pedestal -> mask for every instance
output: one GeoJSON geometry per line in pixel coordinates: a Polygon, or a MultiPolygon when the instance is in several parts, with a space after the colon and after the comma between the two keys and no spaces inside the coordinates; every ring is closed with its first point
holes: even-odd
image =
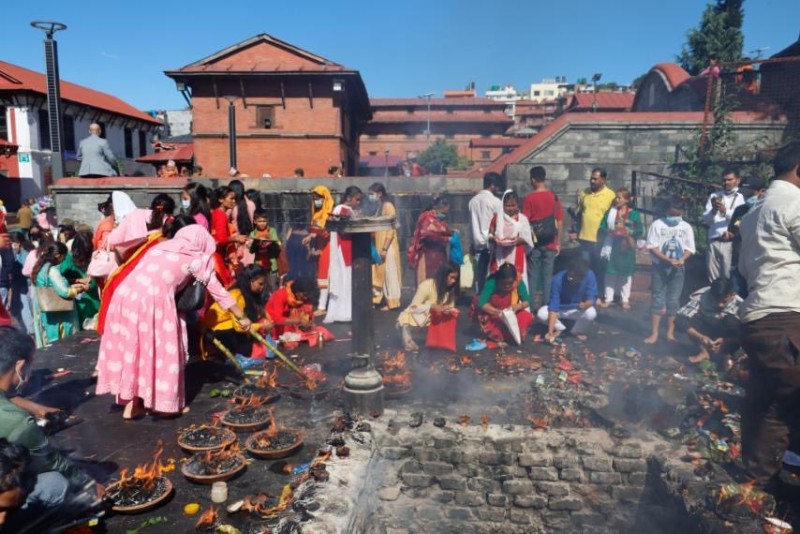
{"type": "Polygon", "coordinates": [[[352,413],[368,414],[375,416],[382,414],[384,407],[384,390],[382,378],[373,365],[372,358],[374,351],[374,334],[372,292],[372,257],[371,252],[372,232],[394,228],[395,217],[378,217],[350,220],[328,221],[327,228],[332,231],[349,234],[352,242],[352,325],[354,357],[354,367],[345,378],[344,393],[345,409],[352,413]]]}

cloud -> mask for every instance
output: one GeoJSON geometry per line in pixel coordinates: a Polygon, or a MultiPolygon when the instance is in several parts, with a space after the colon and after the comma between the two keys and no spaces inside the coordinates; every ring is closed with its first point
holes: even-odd
{"type": "Polygon", "coordinates": [[[100,56],[117,61],[119,61],[121,58],[117,55],[100,50],[100,56]]]}

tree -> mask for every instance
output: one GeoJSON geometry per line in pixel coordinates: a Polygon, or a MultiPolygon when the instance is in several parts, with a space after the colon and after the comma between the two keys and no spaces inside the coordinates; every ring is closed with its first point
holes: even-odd
{"type": "Polygon", "coordinates": [[[446,174],[447,168],[456,166],[460,163],[457,151],[454,146],[446,144],[443,139],[438,139],[417,157],[417,162],[434,174],[446,174]]]}
{"type": "Polygon", "coordinates": [[[711,59],[715,57],[721,62],[731,62],[741,60],[744,41],[742,30],[741,31],[744,13],[742,7],[744,0],[716,0],[716,2],[707,5],[701,19],[699,27],[691,30],[687,33],[687,41],[677,59],[683,68],[692,75],[697,75],[709,65],[711,59]]]}

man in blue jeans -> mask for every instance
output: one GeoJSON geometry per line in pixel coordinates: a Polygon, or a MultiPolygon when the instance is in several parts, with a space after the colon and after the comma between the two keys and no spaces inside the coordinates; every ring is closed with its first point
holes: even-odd
{"type": "Polygon", "coordinates": [[[560,236],[563,219],[563,210],[562,205],[556,194],[549,190],[546,183],[546,172],[544,167],[536,166],[530,169],[530,180],[533,191],[526,196],[523,202],[522,211],[531,223],[532,228],[544,227],[544,221],[555,231],[553,235],[535,235],[536,242],[535,246],[528,256],[528,286],[532,302],[540,287],[542,294],[542,304],[547,304],[550,300],[552,278],[555,260],[560,251],[560,236]]]}
{"type": "Polygon", "coordinates": [[[505,190],[505,180],[497,173],[491,172],[485,174],[483,180],[483,189],[471,199],[468,206],[470,215],[472,242],[472,251],[476,264],[475,280],[477,293],[480,294],[486,281],[489,267],[491,252],[488,240],[490,223],[494,215],[502,211],[502,202],[497,195],[505,190]]]}

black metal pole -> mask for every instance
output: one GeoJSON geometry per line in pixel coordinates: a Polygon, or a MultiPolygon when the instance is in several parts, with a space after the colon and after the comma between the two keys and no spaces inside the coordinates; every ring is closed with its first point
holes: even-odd
{"type": "Polygon", "coordinates": [[[356,355],[372,355],[374,348],[374,340],[373,317],[374,311],[372,303],[372,272],[371,233],[351,233],[353,258],[352,265],[352,324],[353,346],[356,355]]]}
{"type": "Polygon", "coordinates": [[[61,111],[60,80],[58,63],[57,42],[52,38],[55,32],[66,29],[66,25],[58,22],[42,21],[33,21],[30,26],[45,32],[46,36],[44,43],[47,91],[48,129],[50,138],[51,158],[51,173],[53,181],[56,181],[64,176],[63,139],[64,138],[61,111]]]}
{"type": "Polygon", "coordinates": [[[237,168],[236,130],[236,113],[234,101],[230,101],[228,111],[229,133],[229,162],[231,168],[237,168]]]}

